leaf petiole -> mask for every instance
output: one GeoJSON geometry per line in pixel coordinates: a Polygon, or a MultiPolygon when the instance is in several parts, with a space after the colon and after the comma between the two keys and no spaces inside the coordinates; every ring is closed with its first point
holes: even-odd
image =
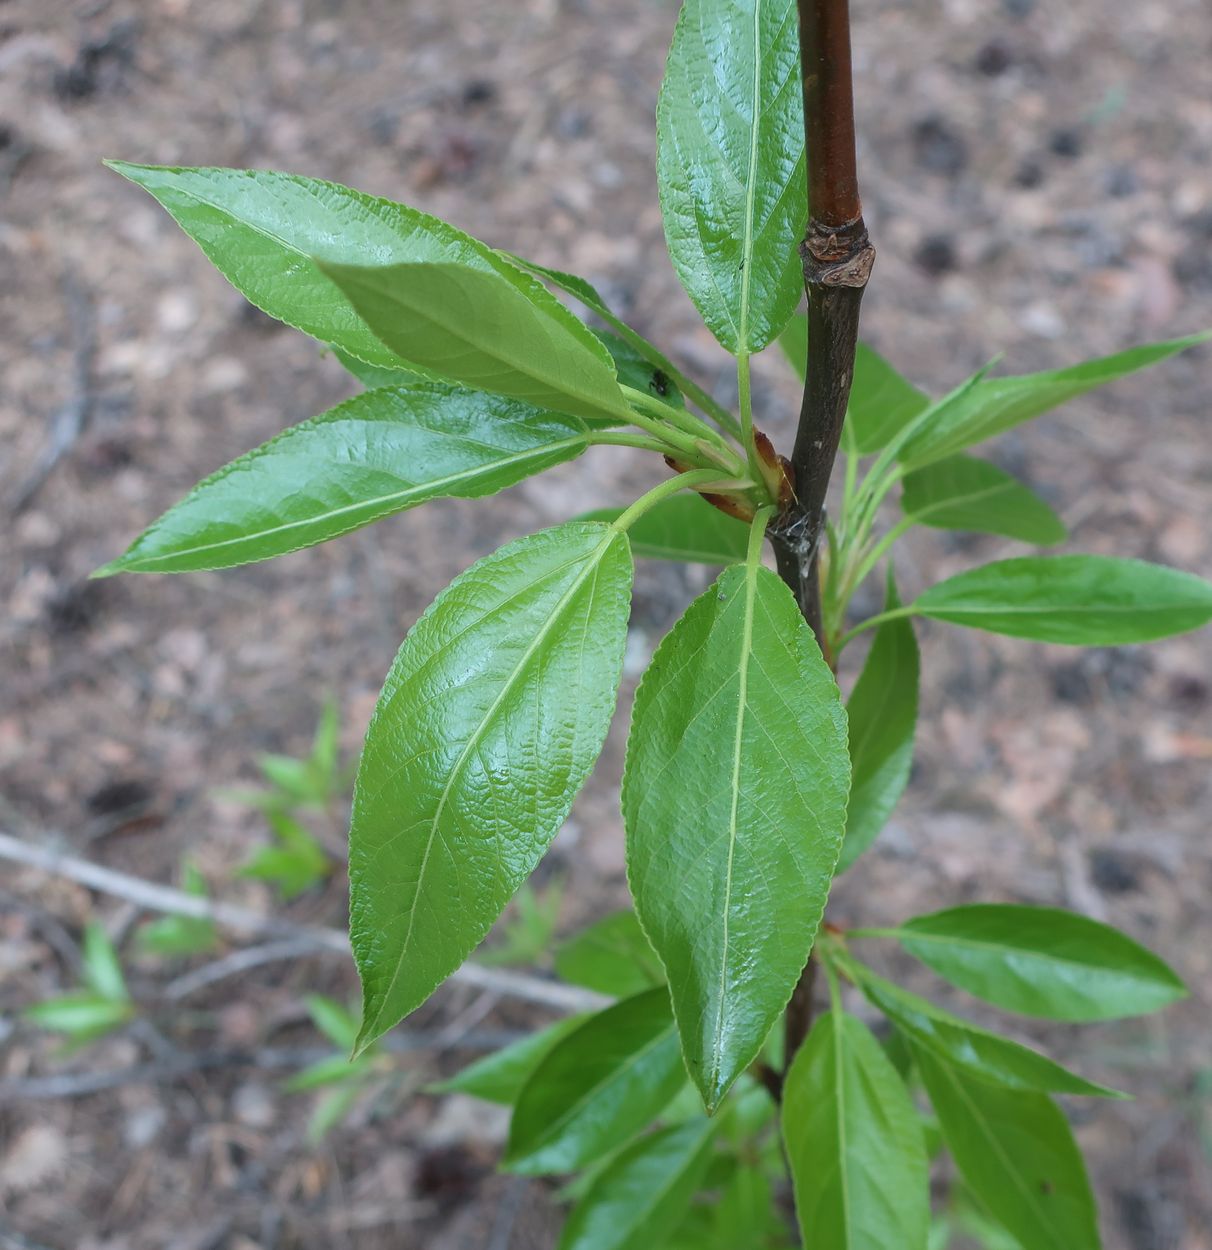
{"type": "Polygon", "coordinates": [[[692,488],[699,490],[711,485],[730,490],[743,489],[753,484],[745,482],[727,481],[721,484],[719,472],[714,469],[697,469],[679,474],[662,482],[631,504],[611,525],[617,531],[624,532],[642,516],[665,499],[684,489],[692,488]]]}
{"type": "Polygon", "coordinates": [[[863,621],[842,636],[836,644],[837,654],[854,638],[861,633],[894,619],[898,619],[919,614],[915,606],[911,604],[877,614],[863,621]]]}

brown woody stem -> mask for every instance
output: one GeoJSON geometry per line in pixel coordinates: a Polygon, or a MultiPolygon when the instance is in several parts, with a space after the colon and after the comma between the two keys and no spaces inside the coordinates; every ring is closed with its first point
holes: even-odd
{"type": "MultiPolygon", "coordinates": [[[[808,360],[799,423],[791,460],[794,471],[795,499],[770,529],[779,574],[791,588],[828,661],[833,662],[822,619],[818,552],[825,532],[825,498],[842,431],[853,372],[861,301],[875,256],[863,220],[857,180],[848,0],[798,0],[810,217],[801,250],[808,306],[808,360]]],[[[814,963],[807,964],[785,1016],[786,1064],[790,1063],[811,1028],[814,963]]]]}

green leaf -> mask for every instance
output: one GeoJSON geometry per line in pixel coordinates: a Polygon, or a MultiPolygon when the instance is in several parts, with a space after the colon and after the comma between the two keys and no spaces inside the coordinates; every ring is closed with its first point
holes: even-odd
{"type": "Polygon", "coordinates": [[[117,1002],[126,1002],[129,997],[119,957],[103,926],[95,921],[87,924],[84,931],[82,947],[82,973],[86,985],[102,997],[117,1002]]]}
{"type": "MultiPolygon", "coordinates": [[[[263,311],[367,363],[393,368],[426,369],[426,362],[409,350],[403,356],[390,349],[368,326],[342,291],[321,271],[320,264],[361,267],[372,256],[377,266],[453,266],[476,270],[499,297],[501,284],[512,288],[529,308],[524,318],[551,331],[551,340],[542,349],[582,347],[588,372],[614,380],[608,355],[591,333],[539,283],[489,247],[440,220],[411,208],[333,184],[276,172],[145,166],[110,161],[109,166],[147,190],[163,205],[235,287],[263,311]]],[[[438,315],[452,315],[460,306],[445,303],[432,310],[438,315]]],[[[475,320],[482,323],[487,310],[477,309],[475,320]]]]}
{"type": "Polygon", "coordinates": [[[368,390],[389,387],[409,386],[421,380],[418,374],[412,370],[369,364],[335,346],[331,348],[333,355],[344,368],[368,390]]]}
{"type": "Polygon", "coordinates": [[[313,1145],[318,1143],[343,1121],[363,1092],[362,1086],[356,1083],[328,1090],[318,1101],[310,1119],[307,1132],[307,1141],[313,1145]]]}
{"type": "Polygon", "coordinates": [[[937,461],[904,477],[901,508],[913,522],[935,528],[996,534],[1038,545],[1049,545],[1065,540],[1066,527],[1050,506],[1034,492],[991,463],[961,454],[937,461]]]}
{"type": "Polygon", "coordinates": [[[717,1250],[735,1250],[739,1247],[768,1247],[776,1237],[780,1244],[785,1244],[788,1232],[776,1208],[772,1184],[766,1174],[753,1164],[740,1162],[725,1187],[715,1208],[712,1246],[717,1250]]]}
{"type": "Polygon", "coordinates": [[[805,381],[807,366],[808,331],[807,313],[795,312],[777,338],[777,342],[785,358],[790,364],[797,377],[801,382],[805,381]]]}
{"type": "Polygon", "coordinates": [[[289,1093],[301,1092],[332,1085],[343,1085],[351,1083],[359,1083],[372,1071],[370,1058],[351,1061],[344,1053],[318,1061],[306,1067],[283,1083],[282,1088],[289,1093]]]}
{"type": "Polygon", "coordinates": [[[928,1048],[913,1046],[918,1069],[940,1122],[947,1145],[966,1183],[994,1217],[1029,1250],[1099,1250],[1096,1209],[1082,1160],[1065,1118],[1047,1095],[1003,1088],[973,1078],[939,1060],[928,1048]]]}
{"type": "Polygon", "coordinates": [[[1010,1039],[995,1034],[952,1015],[933,1004],[863,969],[858,982],[866,997],[916,1045],[927,1048],[945,1062],[977,1078],[1015,1089],[1115,1098],[1126,1097],[1119,1092],[1071,1073],[1045,1056],[1010,1039]]]}
{"type": "Polygon", "coordinates": [[[496,936],[476,954],[482,966],[497,967],[533,965],[543,960],[552,943],[563,898],[563,882],[556,879],[540,894],[527,883],[520,888],[500,925],[499,940],[496,936]]]}
{"type": "Polygon", "coordinates": [[[782,331],[803,293],[802,265],[794,244],[803,236],[807,215],[802,103],[796,11],[793,0],[685,0],[677,23],[657,108],[658,182],[667,243],[678,276],[709,328],[725,348],[737,356],[758,352],[782,331]]]}
{"type": "Polygon", "coordinates": [[[27,1008],[23,1013],[24,1018],[42,1028],[67,1035],[77,1042],[93,1040],[115,1030],[132,1019],[135,1013],[134,1005],[127,1000],[111,998],[90,989],[77,992],[50,999],[27,1008]]]}
{"type": "Polygon", "coordinates": [[[849,778],[845,718],[835,681],[785,584],[771,571],[753,563],[728,569],[689,609],[661,643],[637,692],[622,789],[630,884],[640,922],[665,967],[688,1068],[710,1111],[716,1107],[738,1074],[754,1059],[788,1000],[811,949],[841,845],[849,778]]]}
{"type": "MultiPolygon", "coordinates": [[[[183,957],[204,952],[214,948],[219,942],[218,930],[210,918],[179,915],[167,915],[159,919],[145,924],[137,930],[136,939],[139,948],[144,952],[166,957],[183,957]]],[[[190,863],[183,867],[183,884],[187,893],[196,898],[207,898],[207,891],[205,880],[197,868],[190,863]]]]}
{"type": "MultiPolygon", "coordinates": [[[[739,520],[728,516],[692,492],[669,497],[650,509],[631,525],[628,532],[634,555],[641,557],[686,562],[724,565],[745,559],[750,528],[739,520]]],[[[621,515],[623,509],[602,509],[586,514],[580,519],[610,521],[621,515]]]]}
{"type": "Polygon", "coordinates": [[[356,1042],[358,1031],[358,1019],[349,1009],[331,998],[316,993],[304,996],[304,1002],[313,1024],[325,1037],[342,1050],[352,1050],[356,1042]]]}
{"type": "Polygon", "coordinates": [[[916,468],[951,455],[1000,434],[1093,389],[1163,361],[1212,337],[1212,331],[1175,340],[1137,347],[1115,355],[1082,363],[1072,368],[1013,377],[983,378],[937,405],[931,415],[898,452],[901,462],[916,468]]]}
{"type": "Polygon", "coordinates": [[[637,349],[633,342],[609,331],[597,330],[593,332],[609,353],[614,363],[619,383],[651,396],[654,400],[681,410],[685,407],[684,397],[668,373],[651,363],[647,356],[637,349]]]}
{"type": "MultiPolygon", "coordinates": [[[[122,572],[178,572],[229,567],[291,552],[333,538],[438,497],[480,498],[579,455],[588,445],[588,431],[581,420],[455,386],[419,380],[407,386],[365,392],[281,434],[207,478],[140,536],[123,556],[97,571],[97,577],[122,572]]],[[[295,768],[307,770],[307,762],[290,761],[295,768]]]]}
{"type": "Polygon", "coordinates": [[[626,536],[608,525],[571,522],[507,545],[474,565],[442,592],[409,633],[391,669],[369,729],[356,785],[350,838],[351,940],[364,987],[363,1023],[358,1045],[364,1046],[420,1004],[478,943],[553,839],[601,749],[617,695],[626,637],[632,569],[626,536]]]}
{"type": "Polygon", "coordinates": [[[392,350],[440,376],[465,385],[575,415],[627,420],[630,411],[616,380],[614,363],[602,343],[536,280],[502,261],[496,271],[457,263],[434,262],[368,266],[317,261],[319,268],[341,291],[375,334],[392,350]]]}
{"type": "Polygon", "coordinates": [[[846,423],[850,430],[850,447],[853,452],[863,455],[879,451],[912,420],[929,406],[930,398],[914,386],[880,355],[865,344],[859,343],[856,355],[846,423]]]}
{"type": "Polygon", "coordinates": [[[650,1250],[661,1245],[686,1214],[708,1166],[714,1122],[701,1118],[643,1137],[626,1148],[602,1171],[566,1223],[558,1250],[650,1250]]]}
{"type": "Polygon", "coordinates": [[[782,1126],[804,1244],[818,1250],[925,1250],[929,1217],[929,1169],[920,1123],[904,1083],[869,1030],[858,1019],[836,1010],[820,1016],[788,1072],[784,1092],[782,1126]]]}
{"type": "Polygon", "coordinates": [[[1006,904],[980,904],[952,908],[912,919],[895,932],[903,947],[945,979],[998,1007],[1028,1015],[1067,1021],[1094,1021],[1152,1013],[1188,995],[1180,979],[1161,960],[1121,932],[1087,917],[1057,909],[1006,904]]]}
{"type": "Polygon", "coordinates": [[[460,1092],[492,1102],[510,1106],[514,1104],[535,1069],[557,1044],[588,1020],[589,1016],[582,1014],[568,1017],[472,1063],[454,1076],[429,1087],[435,1093],[460,1092]]]}
{"type": "MultiPolygon", "coordinates": [[[[847,814],[846,835],[837,871],[842,873],[871,845],[888,820],[909,780],[912,764],[920,668],[919,654],[912,624],[904,618],[890,620],[879,626],[861,673],[847,703],[852,780],[847,814]]],[[[885,610],[894,610],[900,603],[889,564],[885,610]]]]}
{"type": "Polygon", "coordinates": [[[283,899],[290,901],[324,879],[330,871],[329,860],[319,850],[314,854],[291,848],[269,846],[255,852],[246,863],[239,868],[237,875],[246,878],[267,881],[277,886],[283,899]]]}
{"type": "Polygon", "coordinates": [[[1188,573],[1143,561],[1088,555],[1017,558],[988,564],[931,586],[913,604],[913,612],[955,624],[1028,639],[1072,645],[1106,646],[1145,642],[1200,628],[1212,619],[1212,584],[1188,573]]]}
{"type": "Polygon", "coordinates": [[[535,1069],[521,1093],[512,1118],[505,1163],[511,1170],[529,1174],[573,1171],[619,1147],[658,1116],[686,1082],[666,990],[662,987],[626,1000],[596,1014],[556,1044],[535,1069]]]}
{"type": "Polygon", "coordinates": [[[567,982],[619,997],[637,994],[663,983],[663,973],[660,963],[645,936],[633,911],[627,910],[607,915],[561,945],[555,955],[555,971],[567,982]]]}

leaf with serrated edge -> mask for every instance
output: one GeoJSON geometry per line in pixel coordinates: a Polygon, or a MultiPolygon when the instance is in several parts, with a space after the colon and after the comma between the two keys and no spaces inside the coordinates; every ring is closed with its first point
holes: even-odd
{"type": "Polygon", "coordinates": [[[837,686],[787,587],[771,572],[757,564],[731,567],[687,611],[659,647],[637,693],[623,783],[622,803],[627,836],[629,878],[639,920],[666,968],[687,1066],[709,1109],[716,1107],[737,1075],[754,1059],[786,1004],[810,952],[840,849],[849,779],[845,718],[837,686]]]}
{"type": "Polygon", "coordinates": [[[1197,629],[1212,620],[1212,583],[1182,571],[1137,560],[1088,555],[1016,558],[984,565],[929,587],[912,605],[915,613],[958,625],[1039,641],[1080,646],[1111,646],[1150,641],[1197,629]]]}
{"type": "Polygon", "coordinates": [[[530,1174],[572,1171],[605,1156],[653,1121],[685,1085],[685,1072],[680,1057],[666,990],[662,987],[625,1000],[590,1017],[583,1025],[559,1041],[536,1067],[520,1094],[512,1120],[505,1165],[514,1171],[530,1174]]]}
{"type": "Polygon", "coordinates": [[[616,698],[626,637],[632,569],[626,536],[607,525],[571,522],[509,544],[475,564],[442,592],[409,633],[390,671],[369,728],[356,783],[350,839],[351,941],[363,983],[363,1022],[358,1045],[363,1047],[420,1004],[481,940],[550,844],[601,750],[616,698]]]}
{"type": "Polygon", "coordinates": [[[907,474],[903,482],[901,509],[913,522],[935,528],[995,534],[1038,545],[1049,545],[1064,541],[1067,529],[1051,507],[1039,495],[993,464],[967,455],[955,455],[907,474]]]}
{"type": "Polygon", "coordinates": [[[1023,1014],[1077,1022],[1102,1020],[1151,1013],[1188,995],[1179,977],[1161,960],[1117,929],[1080,915],[1058,909],[1007,904],[973,904],[916,917],[895,931],[905,949],[947,980],[998,1007],[1023,1014]]]}
{"type": "Polygon", "coordinates": [[[370,257],[379,266],[402,264],[455,264],[511,284],[542,318],[558,327],[610,372],[609,356],[589,330],[535,279],[489,247],[443,221],[409,207],[328,182],[271,171],[144,166],[114,161],[109,166],[153,195],[236,288],[264,312],[366,362],[393,368],[417,368],[425,363],[392,351],[370,330],[342,292],[320,271],[319,264],[364,266],[370,257]]]}
{"type": "Polygon", "coordinates": [[[925,1250],[929,1220],[929,1165],[919,1118],[902,1080],[867,1027],[854,1017],[835,1010],[820,1016],[788,1072],[783,1097],[782,1128],[804,1243],[816,1250],[925,1250]]]}
{"type": "Polygon", "coordinates": [[[570,1215],[562,1234],[558,1250],[651,1250],[662,1245],[686,1213],[707,1169],[715,1122],[702,1118],[640,1138],[613,1159],[596,1179],[570,1215]]]}
{"type": "Polygon", "coordinates": [[[1004,1089],[974,1078],[941,1061],[927,1048],[912,1044],[916,1064],[940,1123],[947,1146],[967,1184],[997,1220],[1029,1250],[1097,1250],[1100,1245],[1094,1201],[1079,1151],[1064,1116],[1046,1094],[1004,1089]]]}
{"type": "MultiPolygon", "coordinates": [[[[919,653],[912,624],[906,619],[893,619],[879,626],[862,670],[846,706],[852,774],[845,840],[837,871],[843,872],[873,843],[895,807],[908,782],[912,765],[920,670],[919,653]]],[[[900,605],[890,566],[884,609],[893,609],[900,605]]]]}
{"type": "Polygon", "coordinates": [[[914,1042],[938,1054],[943,1060],[977,1078],[1017,1089],[1123,1099],[1127,1095],[1077,1076],[1036,1051],[959,1018],[864,969],[858,983],[870,1001],[914,1042]]]}
{"type": "Polygon", "coordinates": [[[678,276],[709,328],[725,348],[738,356],[758,352],[782,331],[803,293],[802,264],[792,242],[803,235],[807,214],[803,121],[796,11],[793,0],[685,0],[677,22],[657,108],[658,185],[668,248],[678,276]]]}
{"type": "Polygon", "coordinates": [[[291,552],[344,534],[379,519],[438,497],[476,498],[488,495],[581,454],[588,445],[588,433],[582,420],[448,384],[416,380],[413,384],[365,392],[285,432],[205,479],[139,537],[125,554],[97,572],[100,577],[122,572],[179,572],[230,567],[291,552]]]}
{"type": "MultiPolygon", "coordinates": [[[[685,493],[661,501],[633,523],[628,531],[634,555],[646,558],[723,565],[745,559],[748,543],[749,527],[737,519],[728,516],[695,494],[685,493]]],[[[582,519],[613,520],[622,514],[623,509],[601,509],[584,515],[582,519]]]]}
{"type": "Polygon", "coordinates": [[[505,266],[516,281],[499,272],[451,262],[402,263],[376,266],[340,264],[318,259],[318,268],[340,289],[373,333],[394,351],[438,375],[471,387],[576,415],[628,419],[630,411],[617,382],[613,360],[603,344],[538,282],[512,266],[505,266]]]}

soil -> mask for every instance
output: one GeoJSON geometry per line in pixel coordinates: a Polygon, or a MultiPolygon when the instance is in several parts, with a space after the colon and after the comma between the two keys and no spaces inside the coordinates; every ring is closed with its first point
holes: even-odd
{"type": "MultiPolygon", "coordinates": [[[[410,0],[8,0],[0,5],[0,784],[3,827],[137,875],[169,883],[188,856],[222,896],[269,909],[269,892],[231,874],[266,835],[258,814],[215,793],[253,780],[260,752],[304,753],[324,697],[336,697],[351,757],[401,635],[447,579],[506,539],[592,506],[627,500],[663,472],[632,453],[603,451],[485,503],[441,502],[311,551],[229,573],[89,582],[86,577],[207,471],[351,392],[349,378],[311,342],[250,310],[152,201],[100,166],[100,158],[284,168],[409,201],[499,245],[590,278],[624,314],[728,399],[730,362],[699,325],[665,258],[653,176],[652,110],[677,6],[670,0],[410,0]]],[[[1031,0],[874,0],[854,6],[864,204],[879,256],[864,312],[864,336],[921,385],[941,393],[1000,351],[1014,372],[1050,367],[1212,325],[1212,11],[1204,0],[1038,4],[1031,0]]],[[[1212,1245],[1212,910],[1211,633],[1150,646],[1078,652],[923,626],[925,684],[914,783],[878,848],[837,885],[831,918],[871,926],[967,899],[1066,905],[1118,924],[1174,961],[1193,997],[1158,1018],[1075,1030],[1015,1021],[1016,1031],[1137,1099],[1071,1105],[1099,1197],[1108,1250],[1205,1250],[1212,1245]]],[[[457,1039],[401,1059],[397,1083],[314,1147],[303,1136],[311,1098],[285,1094],[269,1067],[229,1064],[77,1097],[9,1098],[0,1109],[0,1245],[61,1250],[516,1249],[553,1246],[558,1217],[553,1187],[494,1175],[503,1122],[479,1106],[416,1091],[471,1056],[478,1033],[516,1031],[544,1018],[536,1009],[449,987],[397,1032],[457,1039]]],[[[1001,438],[989,453],[1052,500],[1071,527],[1072,548],[1151,558],[1212,576],[1208,523],[1210,350],[1205,347],[1001,438]]],[[[68,1058],[11,1013],[0,1031],[0,1083],[161,1063],[175,1056],[315,1047],[301,995],[354,993],[352,966],[323,958],[263,966],[171,1009],[159,992],[180,967],[135,958],[131,984],[149,1006],[147,1025],[68,1058]]],[[[8,1013],[71,986],[80,924],[97,917],[127,944],[134,908],[37,873],[11,869],[0,883],[1,1005],[8,1013]]],[[[618,790],[627,697],[600,765],[540,874],[566,881],[561,930],[625,901],[618,790]]],[[[639,573],[628,681],[707,573],[662,566],[639,573]]],[[[997,539],[920,533],[899,565],[905,591],[1015,549],[997,539]]],[[[797,397],[780,360],[757,360],[759,422],[785,445],[797,397]]],[[[341,925],[344,887],[339,881],[288,906],[292,918],[341,925]]]]}

